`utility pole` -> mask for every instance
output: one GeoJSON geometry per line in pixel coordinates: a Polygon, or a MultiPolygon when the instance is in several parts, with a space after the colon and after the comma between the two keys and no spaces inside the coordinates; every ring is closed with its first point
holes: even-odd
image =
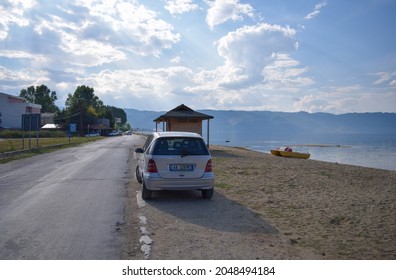
{"type": "Polygon", "coordinates": [[[84,136],[83,123],[83,103],[84,99],[82,98],[78,98],[78,100],[80,107],[80,135],[81,137],[84,136]]]}

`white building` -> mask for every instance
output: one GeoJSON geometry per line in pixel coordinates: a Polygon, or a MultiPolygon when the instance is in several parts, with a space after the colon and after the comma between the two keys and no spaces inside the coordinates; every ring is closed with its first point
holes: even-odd
{"type": "Polygon", "coordinates": [[[0,127],[10,129],[21,129],[22,123],[22,114],[30,113],[35,114],[40,114],[42,106],[37,104],[27,103],[24,98],[3,93],[0,92],[0,106],[1,120],[0,127]]]}

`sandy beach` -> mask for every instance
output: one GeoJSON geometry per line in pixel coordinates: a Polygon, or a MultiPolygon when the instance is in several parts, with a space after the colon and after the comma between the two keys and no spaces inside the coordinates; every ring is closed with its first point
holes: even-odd
{"type": "Polygon", "coordinates": [[[278,230],[279,234],[297,249],[300,255],[292,258],[305,259],[396,259],[396,171],[391,171],[310,160],[284,158],[240,148],[217,146],[211,146],[216,183],[216,191],[221,194],[251,210],[278,230]]]}

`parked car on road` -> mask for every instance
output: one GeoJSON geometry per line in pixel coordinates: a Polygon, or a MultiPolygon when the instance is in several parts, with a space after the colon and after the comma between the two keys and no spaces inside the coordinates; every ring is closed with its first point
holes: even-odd
{"type": "Polygon", "coordinates": [[[123,134],[121,132],[117,131],[113,131],[109,133],[108,132],[108,136],[120,136],[123,134]]]}
{"type": "Polygon", "coordinates": [[[142,184],[142,195],[143,199],[150,199],[153,191],[164,190],[201,190],[203,198],[209,199],[213,196],[214,188],[214,174],[212,170],[212,161],[210,153],[202,137],[198,133],[182,132],[155,132],[148,137],[143,147],[135,150],[138,160],[138,164],[136,168],[136,177],[138,182],[142,184]]]}
{"type": "Polygon", "coordinates": [[[100,134],[96,132],[91,132],[93,133],[86,134],[85,137],[93,137],[100,136],[100,134]]]}

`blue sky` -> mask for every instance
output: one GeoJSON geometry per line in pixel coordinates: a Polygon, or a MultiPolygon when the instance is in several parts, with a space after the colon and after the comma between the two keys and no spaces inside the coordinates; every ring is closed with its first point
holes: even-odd
{"type": "Polygon", "coordinates": [[[396,1],[390,0],[256,0],[196,0],[77,0],[59,1],[37,0],[1,0],[0,5],[0,92],[18,95],[21,89],[42,84],[57,92],[59,106],[63,106],[68,93],[73,93],[78,85],[93,86],[96,95],[108,105],[145,110],[169,110],[183,103],[195,109],[251,110],[326,112],[337,114],[351,112],[396,112],[396,38],[394,31],[396,24],[396,1]]]}

